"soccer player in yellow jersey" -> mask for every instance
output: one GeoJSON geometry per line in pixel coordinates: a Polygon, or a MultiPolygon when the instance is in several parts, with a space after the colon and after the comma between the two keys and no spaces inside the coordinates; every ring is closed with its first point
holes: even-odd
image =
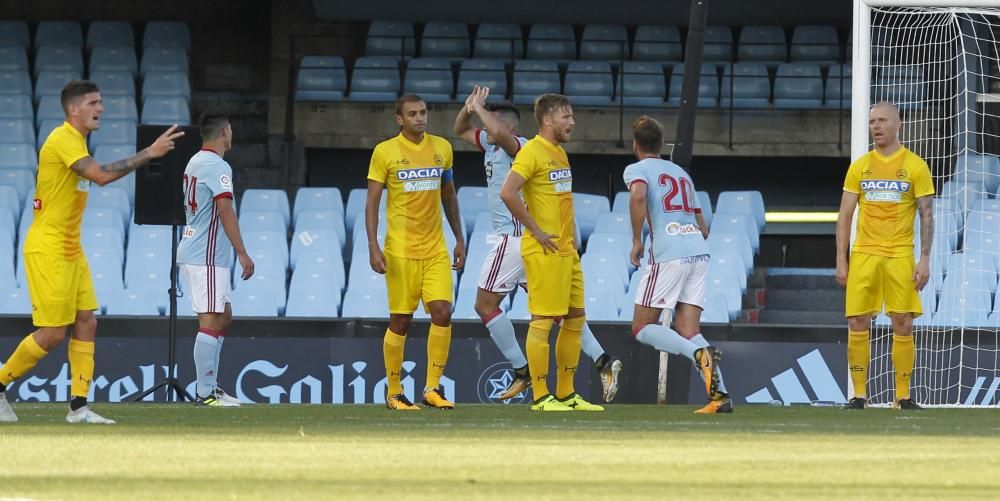
{"type": "Polygon", "coordinates": [[[602,411],[603,407],[587,402],[575,392],[573,379],[579,364],[582,330],[585,322],[583,277],[580,259],[574,239],[575,227],[572,191],[572,172],[566,152],[561,145],[569,141],[575,124],[571,103],[565,95],[543,94],[536,99],[533,109],[539,132],[517,154],[501,191],[501,198],[514,217],[528,230],[522,238],[521,246],[528,291],[528,309],[531,314],[526,349],[534,399],[531,409],[541,411],[567,411],[571,410],[602,411]],[[563,318],[556,342],[557,384],[555,397],[550,394],[547,384],[549,361],[549,334],[557,318],[563,318]]]}
{"type": "Polygon", "coordinates": [[[74,326],[67,350],[72,378],[70,408],[66,420],[71,423],[115,424],[112,420],[99,416],[86,404],[94,369],[94,344],[97,322],[93,313],[98,306],[87,261],[80,244],[80,226],[91,182],[102,186],[122,177],[155,158],[163,156],[174,148],[174,140],[183,135],[172,127],[147,148],[126,159],[100,166],[88,153],[86,135],[100,127],[100,116],[104,109],[98,87],[91,81],[71,81],[61,90],[61,102],[66,118],[65,123],[51,132],[40,150],[34,205],[34,218],[23,245],[25,269],[32,306],[32,318],[37,330],[25,337],[0,370],[0,422],[18,421],[5,396],[6,387],[33,367],[65,338],[68,326],[74,326]]]}
{"type": "Polygon", "coordinates": [[[884,309],[891,318],[893,330],[892,360],[895,371],[895,408],[920,409],[910,396],[910,379],[914,364],[915,352],[912,330],[913,319],[923,313],[919,293],[928,282],[930,253],[934,227],[932,208],[933,185],[928,165],[920,157],[901,145],[898,138],[900,118],[895,105],[883,101],[870,109],[869,126],[876,148],[851,164],[846,175],[836,232],[836,279],[841,286],[846,286],[846,314],[849,326],[848,361],[854,396],[845,407],[852,409],[864,409],[867,402],[867,372],[870,359],[869,330],[872,316],[884,309]],[[915,210],[919,210],[921,254],[916,263],[913,255],[915,210]],[[855,206],[859,207],[854,244],[849,256],[850,226],[855,206]]]}
{"type": "Polygon", "coordinates": [[[365,217],[371,267],[376,272],[385,274],[390,316],[383,347],[388,384],[386,406],[394,410],[418,410],[403,393],[401,376],[405,339],[415,310],[422,300],[426,311],[430,313],[431,323],[427,344],[427,368],[423,399],[425,405],[441,409],[452,409],[455,405],[446,399],[438,384],[444,372],[450,347],[453,292],[452,271],[464,266],[465,248],[457,197],[452,177],[453,152],[450,143],[443,138],[426,133],[428,111],[425,103],[419,96],[408,94],[397,99],[395,120],[401,129],[400,134],[377,145],[373,152],[369,169],[365,217]],[[387,188],[386,220],[387,226],[384,254],[377,241],[378,211],[383,188],[387,188]],[[457,240],[452,263],[448,255],[443,232],[441,205],[457,240]]]}

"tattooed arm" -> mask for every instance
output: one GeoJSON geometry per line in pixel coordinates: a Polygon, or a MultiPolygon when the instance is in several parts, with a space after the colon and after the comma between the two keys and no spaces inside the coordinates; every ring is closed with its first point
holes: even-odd
{"type": "Polygon", "coordinates": [[[98,164],[93,157],[87,156],[75,162],[70,168],[80,176],[102,186],[121,178],[147,163],[153,159],[161,157],[173,150],[175,146],[174,141],[184,135],[184,132],[175,132],[178,126],[174,125],[152,143],[153,144],[132,156],[122,160],[103,165],[98,164]]]}
{"type": "Polygon", "coordinates": [[[920,220],[920,234],[921,250],[919,259],[915,267],[913,279],[917,290],[922,290],[927,283],[930,275],[929,264],[934,232],[933,199],[931,196],[925,196],[917,199],[917,203],[920,220]]]}

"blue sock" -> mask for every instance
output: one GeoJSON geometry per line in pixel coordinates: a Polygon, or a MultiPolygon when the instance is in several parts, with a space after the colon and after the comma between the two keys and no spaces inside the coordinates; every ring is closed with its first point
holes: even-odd
{"type": "Polygon", "coordinates": [[[585,322],[581,334],[581,350],[596,363],[598,360],[605,352],[603,348],[596,339],[588,324],[585,322]]]}
{"type": "Polygon", "coordinates": [[[491,337],[504,356],[511,364],[514,369],[519,369],[527,366],[528,363],[516,340],[514,328],[511,321],[502,310],[498,310],[496,315],[485,323],[491,337]]]}
{"type": "Polygon", "coordinates": [[[197,378],[196,391],[198,397],[208,396],[217,385],[217,375],[216,358],[219,351],[220,344],[217,338],[203,332],[198,332],[194,346],[194,358],[197,378]]]}
{"type": "MultiPolygon", "coordinates": [[[[700,347],[706,347],[711,344],[706,340],[700,332],[690,339],[690,341],[700,347]]],[[[715,369],[717,378],[719,382],[718,389],[720,392],[727,393],[723,379],[721,369],[717,363],[715,369]]]]}
{"type": "Polygon", "coordinates": [[[637,340],[654,348],[660,351],[684,356],[695,362],[695,353],[700,347],[682,336],[673,330],[658,324],[648,324],[640,330],[636,337],[637,340]]]}

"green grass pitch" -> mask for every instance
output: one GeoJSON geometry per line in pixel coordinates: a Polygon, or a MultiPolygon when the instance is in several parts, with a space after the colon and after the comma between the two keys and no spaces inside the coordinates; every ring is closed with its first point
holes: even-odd
{"type": "Polygon", "coordinates": [[[50,404],[16,404],[21,423],[0,426],[0,499],[247,499],[442,498],[548,499],[583,498],[882,498],[897,497],[977,499],[997,496],[1000,485],[1000,416],[996,410],[939,409],[906,413],[885,409],[848,412],[836,408],[740,406],[733,415],[696,416],[688,406],[610,405],[605,413],[531,413],[526,406],[460,405],[457,410],[392,413],[380,406],[256,405],[236,409],[196,408],[189,405],[122,404],[96,406],[96,410],[119,421],[117,426],[85,426],[64,424],[65,406],[50,404]]]}

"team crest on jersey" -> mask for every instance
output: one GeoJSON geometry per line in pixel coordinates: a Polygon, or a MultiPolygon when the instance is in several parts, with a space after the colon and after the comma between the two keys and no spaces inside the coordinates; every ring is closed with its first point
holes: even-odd
{"type": "Polygon", "coordinates": [[[435,165],[439,166],[443,165],[443,158],[440,154],[436,154],[433,156],[433,160],[435,164],[435,165]]]}
{"type": "Polygon", "coordinates": [[[863,180],[861,183],[861,188],[865,193],[865,200],[871,202],[894,202],[899,203],[902,199],[902,194],[909,191],[910,187],[910,182],[891,180],[863,180]]]}
{"type": "Polygon", "coordinates": [[[905,178],[909,175],[908,174],[906,170],[901,168],[896,171],[896,175],[898,179],[907,179],[905,178]]]}

